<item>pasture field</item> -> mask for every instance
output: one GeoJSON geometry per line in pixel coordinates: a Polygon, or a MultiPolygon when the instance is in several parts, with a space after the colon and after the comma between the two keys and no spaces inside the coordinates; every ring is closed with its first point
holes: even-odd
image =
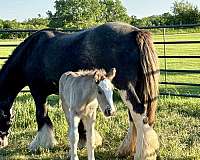
{"type": "MultiPolygon", "coordinates": [[[[200,70],[200,59],[198,58],[177,58],[171,59],[173,58],[169,59],[160,59],[160,68],[164,70],[166,66],[166,69],[177,70],[200,70]]],[[[169,44],[165,45],[165,55],[168,56],[199,56],[200,54],[200,43],[194,43],[190,44],[169,44]]],[[[200,80],[200,74],[184,73],[166,73],[166,77],[163,72],[161,75],[160,81],[165,81],[170,82],[191,83],[195,83],[199,84],[200,80]]],[[[185,86],[165,85],[161,85],[159,90],[163,91],[175,93],[180,94],[180,93],[189,94],[200,94],[200,86],[196,87],[190,86],[185,86]]],[[[169,34],[165,36],[165,41],[167,42],[182,41],[200,41],[200,33],[190,33],[186,34],[169,34]]],[[[159,56],[164,55],[164,45],[158,44],[155,45],[155,46],[159,56]]],[[[159,41],[162,42],[164,41],[162,35],[154,35],[154,41],[157,42],[159,41]]]]}
{"type": "MultiPolygon", "coordinates": [[[[157,120],[155,127],[160,139],[160,148],[159,153],[162,160],[200,160],[200,99],[190,98],[185,98],[165,96],[161,96],[158,103],[157,120]]],[[[53,95],[48,98],[49,114],[54,124],[55,134],[59,144],[54,148],[49,150],[45,149],[41,149],[35,153],[28,152],[27,146],[36,134],[37,128],[36,123],[34,102],[29,93],[20,93],[14,103],[14,110],[15,116],[11,130],[9,146],[4,149],[0,149],[0,160],[7,159],[66,159],[69,150],[68,135],[68,127],[65,121],[64,114],[58,102],[58,96],[53,95]]],[[[103,160],[131,159],[131,157],[125,158],[120,158],[115,156],[115,152],[127,133],[128,125],[128,120],[127,109],[116,92],[114,99],[118,109],[117,116],[107,119],[104,118],[102,113],[98,111],[97,118],[96,129],[99,131],[103,138],[103,146],[99,147],[95,150],[96,159],[103,160]]],[[[160,63],[161,69],[164,69],[166,63],[168,69],[183,69],[200,70],[200,59],[167,59],[166,62],[162,59],[160,59],[160,63]]],[[[180,44],[178,45],[166,45],[166,55],[200,55],[200,44],[180,44]]],[[[166,80],[170,82],[177,82],[200,83],[200,75],[198,74],[167,73],[166,80]]],[[[168,90],[177,93],[200,94],[200,87],[165,85],[160,85],[160,91],[168,90]]],[[[166,41],[196,40],[200,40],[200,33],[193,33],[191,34],[183,34],[179,35],[171,34],[166,36],[166,41]]],[[[0,56],[8,56],[14,48],[0,48],[0,56]]],[[[22,40],[0,40],[0,44],[17,44],[22,40]]],[[[87,154],[86,149],[79,150],[80,159],[87,160],[87,154]]],[[[163,55],[163,45],[155,45],[159,55],[163,55]]],[[[154,41],[161,41],[163,40],[161,35],[154,35],[154,41]]],[[[161,77],[161,81],[164,81],[165,77],[162,73],[161,77]]],[[[5,61],[0,61],[1,66],[5,61]]]]}
{"type": "MultiPolygon", "coordinates": [[[[200,160],[200,106],[199,108],[200,100],[198,99],[187,99],[170,97],[166,98],[163,97],[159,99],[157,114],[157,121],[155,127],[160,139],[160,148],[159,152],[161,160],[200,160]]],[[[49,150],[45,149],[41,149],[33,154],[27,148],[28,145],[32,140],[36,134],[37,129],[35,117],[35,109],[33,100],[29,94],[24,93],[19,95],[14,104],[14,112],[15,116],[11,130],[9,146],[4,149],[0,149],[0,159],[7,159],[12,160],[25,159],[66,159],[68,154],[69,147],[68,134],[68,127],[65,120],[63,112],[58,102],[58,96],[50,96],[48,100],[49,110],[49,114],[53,122],[56,138],[59,144],[54,148],[49,150]]],[[[127,109],[116,94],[115,97],[115,101],[118,110],[116,116],[108,119],[104,118],[102,113],[98,111],[97,118],[96,129],[99,131],[103,138],[103,145],[95,150],[95,155],[97,160],[131,160],[131,157],[125,158],[119,158],[115,156],[117,148],[127,133],[128,125],[128,120],[127,109]]],[[[78,151],[81,160],[86,160],[87,158],[86,148],[78,151]]]]}

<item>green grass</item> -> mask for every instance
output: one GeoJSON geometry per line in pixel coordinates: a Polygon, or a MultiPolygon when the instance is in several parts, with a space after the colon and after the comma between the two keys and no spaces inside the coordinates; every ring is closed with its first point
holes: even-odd
{"type": "MultiPolygon", "coordinates": [[[[172,160],[196,160],[200,159],[200,99],[171,97],[167,96],[168,97],[160,97],[158,105],[157,118],[155,129],[159,135],[160,141],[160,153],[161,159],[172,160]]],[[[50,96],[48,100],[49,109],[49,113],[54,125],[56,137],[59,143],[56,147],[50,150],[41,149],[35,153],[30,153],[27,148],[27,146],[31,141],[35,135],[37,129],[35,117],[35,109],[33,100],[29,94],[19,94],[14,104],[15,118],[12,125],[9,146],[4,149],[0,149],[0,159],[65,159],[68,153],[69,147],[68,139],[67,135],[68,127],[65,121],[63,112],[58,105],[58,96],[50,96]]],[[[111,159],[115,160],[120,158],[116,157],[115,153],[117,149],[127,132],[128,126],[128,120],[127,109],[119,99],[119,96],[115,100],[118,110],[116,117],[109,119],[105,119],[102,114],[103,113],[98,112],[96,127],[103,137],[103,146],[96,149],[95,152],[96,159],[103,160],[111,159]]],[[[200,44],[188,44],[186,45],[166,45],[166,55],[200,55],[200,44]]],[[[200,59],[166,59],[167,69],[191,69],[200,70],[200,59]]],[[[174,82],[200,83],[200,78],[199,74],[192,74],[168,73],[166,76],[167,81],[174,82]]],[[[200,94],[200,87],[166,85],[160,85],[160,91],[169,91],[177,93],[200,94]]],[[[166,36],[166,41],[193,40],[199,40],[200,38],[199,33],[193,33],[191,34],[173,35],[171,34],[166,36]]],[[[8,56],[14,48],[4,48],[0,47],[0,56],[8,56]]],[[[20,42],[20,40],[0,40],[0,44],[16,44],[20,42]]],[[[80,159],[87,159],[86,149],[79,150],[80,159]]],[[[155,45],[159,55],[163,55],[163,45],[155,45]]],[[[162,36],[158,35],[154,35],[154,41],[162,41],[162,36]]],[[[164,60],[160,58],[160,67],[164,69],[165,64],[164,60]]],[[[161,75],[161,82],[165,79],[164,75],[161,75]]],[[[130,157],[123,159],[131,159],[130,157]]],[[[4,63],[2,60],[0,64],[4,63]]]]}
{"type": "MultiPolygon", "coordinates": [[[[160,68],[163,69],[186,70],[200,70],[200,59],[182,58],[178,58],[180,59],[159,59],[160,61],[160,68]]],[[[198,44],[171,44],[165,45],[165,55],[169,56],[174,55],[192,56],[196,55],[200,55],[200,44],[196,43],[198,44]]],[[[200,75],[198,74],[182,73],[165,73],[167,74],[161,73],[161,76],[160,81],[165,81],[165,77],[167,82],[171,82],[190,83],[195,83],[200,84],[200,75]]],[[[166,92],[170,91],[171,93],[175,93],[180,94],[178,93],[187,94],[200,94],[200,86],[196,87],[188,86],[187,87],[183,86],[166,85],[162,85],[161,84],[160,89],[162,92],[166,92]]],[[[199,41],[200,39],[200,33],[189,33],[187,34],[169,34],[165,36],[165,40],[166,42],[170,41],[199,41]]],[[[164,55],[164,45],[162,45],[156,44],[155,46],[158,53],[158,55],[164,55]]],[[[154,41],[164,41],[162,35],[156,35],[155,33],[154,37],[154,41]]]]}
{"type": "MultiPolygon", "coordinates": [[[[200,106],[199,108],[200,99],[195,99],[167,98],[163,97],[159,99],[157,114],[157,121],[155,127],[160,139],[160,155],[161,159],[172,160],[182,159],[186,160],[195,159],[200,159],[200,106]]],[[[35,153],[30,153],[26,146],[31,142],[36,133],[35,107],[32,97],[28,94],[23,93],[19,95],[14,104],[15,117],[12,125],[9,146],[4,149],[0,149],[0,159],[64,159],[67,157],[69,148],[69,143],[67,135],[68,129],[64,116],[64,114],[61,108],[58,104],[58,96],[50,96],[48,100],[49,110],[49,114],[53,122],[55,131],[56,138],[58,141],[58,145],[54,148],[50,150],[42,149],[35,153]]],[[[119,97],[115,97],[115,102],[117,105],[118,111],[116,116],[108,119],[105,118],[101,112],[98,112],[96,125],[96,129],[99,131],[103,138],[103,145],[95,150],[96,159],[102,160],[107,159],[113,160],[120,159],[114,155],[117,149],[127,132],[128,126],[128,120],[127,109],[119,99],[119,97]]],[[[86,149],[79,150],[80,159],[87,159],[87,154],[86,149]]],[[[131,159],[130,157],[123,159],[131,159]]]]}
{"type": "MultiPolygon", "coordinates": [[[[11,54],[15,47],[0,47],[0,56],[6,56],[6,57],[11,54]]],[[[11,44],[15,44],[13,45],[18,44],[23,40],[11,40],[7,39],[5,40],[1,39],[0,41],[0,45],[11,44]]]]}

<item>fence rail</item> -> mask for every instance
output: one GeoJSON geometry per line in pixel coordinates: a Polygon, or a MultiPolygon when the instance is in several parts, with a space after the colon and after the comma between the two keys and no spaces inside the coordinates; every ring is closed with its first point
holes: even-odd
{"type": "MultiPolygon", "coordinates": [[[[164,59],[171,59],[186,58],[184,59],[191,58],[195,58],[193,59],[200,58],[200,56],[199,55],[191,56],[182,56],[184,55],[176,56],[169,56],[165,55],[165,45],[178,44],[200,44],[200,41],[163,41],[165,42],[157,41],[153,43],[155,44],[164,45],[164,55],[160,56],[159,57],[159,58],[164,59]]],[[[165,35],[165,29],[168,28],[185,28],[200,27],[200,24],[192,24],[190,25],[183,25],[161,26],[144,27],[140,27],[138,28],[145,29],[163,29],[163,38],[165,35]]],[[[196,74],[200,74],[200,70],[180,70],[174,69],[176,70],[167,69],[165,64],[165,68],[160,70],[160,71],[166,75],[166,73],[183,73],[196,74]]],[[[0,34],[6,33],[10,34],[15,33],[33,33],[39,31],[37,30],[23,30],[18,29],[14,30],[0,30],[0,34]]],[[[161,85],[177,85],[192,86],[199,87],[200,85],[200,84],[190,83],[171,82],[167,82],[165,77],[165,81],[164,82],[160,82],[161,85]]],[[[168,92],[161,92],[160,95],[165,95],[176,96],[187,97],[200,98],[200,95],[188,94],[179,94],[168,92]]],[[[19,46],[16,44],[0,44],[0,47],[14,47],[19,46]]],[[[65,29],[67,30],[59,30],[57,31],[70,32],[76,32],[81,30],[65,29]]],[[[0,59],[6,60],[9,57],[5,57],[1,56],[0,59]]],[[[28,90],[23,90],[23,92],[28,92],[28,90]]],[[[47,29],[50,30],[58,30],[56,29],[47,29]]]]}

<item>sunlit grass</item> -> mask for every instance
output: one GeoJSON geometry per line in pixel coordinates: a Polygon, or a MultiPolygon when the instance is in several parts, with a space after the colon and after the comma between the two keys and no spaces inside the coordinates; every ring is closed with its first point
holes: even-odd
{"type": "MultiPolygon", "coordinates": [[[[192,99],[168,97],[168,98],[161,97],[159,100],[157,114],[157,121],[155,127],[160,139],[160,155],[161,159],[182,159],[186,160],[191,159],[200,159],[200,106],[199,108],[200,99],[192,99]]],[[[4,149],[0,149],[0,159],[66,159],[69,150],[68,131],[68,125],[67,125],[64,117],[64,113],[58,103],[58,96],[51,96],[48,98],[49,114],[53,122],[56,138],[58,141],[58,145],[54,148],[50,150],[42,149],[35,153],[32,153],[26,148],[36,134],[37,128],[35,118],[35,111],[34,102],[30,94],[20,94],[14,104],[14,110],[15,116],[11,130],[9,146],[4,149]]],[[[105,118],[99,110],[98,112],[96,125],[96,129],[99,131],[103,138],[103,145],[95,150],[96,159],[103,160],[115,160],[120,158],[115,156],[118,147],[126,135],[128,127],[128,120],[127,109],[117,96],[114,101],[117,105],[118,111],[116,116],[111,118],[105,118]]],[[[80,159],[87,160],[87,153],[85,148],[78,152],[80,159]]],[[[130,157],[123,159],[131,159],[130,157]]]]}

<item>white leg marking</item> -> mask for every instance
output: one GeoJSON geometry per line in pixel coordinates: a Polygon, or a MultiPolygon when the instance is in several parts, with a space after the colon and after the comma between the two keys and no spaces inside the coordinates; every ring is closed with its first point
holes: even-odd
{"type": "Polygon", "coordinates": [[[136,152],[134,156],[134,159],[137,160],[141,160],[143,155],[142,156],[143,146],[144,135],[143,130],[143,116],[140,116],[142,115],[135,113],[133,110],[132,113],[133,111],[132,115],[133,113],[132,117],[134,120],[134,121],[136,128],[137,133],[136,144],[136,152]]]}
{"type": "MultiPolygon", "coordinates": [[[[134,154],[135,148],[135,140],[136,142],[135,138],[136,140],[135,129],[136,129],[134,124],[132,123],[134,122],[129,121],[129,129],[127,134],[124,140],[121,144],[119,148],[118,147],[117,155],[121,156],[125,156],[129,154],[134,154]]],[[[132,109],[132,104],[127,100],[125,95],[127,94],[122,92],[126,92],[124,91],[120,91],[121,94],[120,95],[123,101],[127,106],[129,109],[131,113],[132,109]]],[[[134,121],[132,114],[131,115],[131,116],[134,121]]]]}
{"type": "Polygon", "coordinates": [[[123,156],[128,155],[129,153],[133,154],[135,146],[136,133],[134,136],[133,132],[134,134],[134,129],[135,129],[133,125],[134,125],[133,122],[129,121],[129,125],[128,132],[126,136],[123,141],[119,147],[117,152],[116,155],[123,156]]]}
{"type": "Polygon", "coordinates": [[[78,126],[78,125],[80,121],[80,117],[79,117],[76,115],[72,113],[70,115],[70,129],[69,133],[70,139],[70,145],[71,149],[70,152],[71,156],[71,160],[79,160],[77,152],[78,143],[79,139],[78,126]]]}
{"type": "Polygon", "coordinates": [[[36,151],[39,147],[40,146],[44,148],[50,148],[54,147],[57,143],[57,142],[54,135],[52,128],[51,128],[46,124],[44,124],[44,125],[38,132],[36,136],[33,140],[29,146],[29,149],[32,151],[36,151]]]}
{"type": "Polygon", "coordinates": [[[87,144],[88,160],[95,160],[94,152],[95,144],[95,125],[96,115],[96,111],[95,109],[92,115],[91,113],[89,117],[87,117],[86,122],[86,128],[87,144]]]}
{"type": "Polygon", "coordinates": [[[136,152],[134,156],[134,159],[137,160],[141,160],[142,156],[143,146],[144,133],[143,132],[143,115],[139,114],[138,115],[135,111],[134,113],[132,105],[130,102],[131,101],[126,100],[126,97],[124,95],[126,94],[121,94],[121,97],[126,104],[129,109],[130,112],[136,128],[137,133],[136,144],[136,152]]]}
{"type": "Polygon", "coordinates": [[[157,155],[156,152],[159,148],[159,143],[158,136],[154,129],[147,124],[145,124],[143,128],[144,130],[144,141],[143,156],[144,156],[143,159],[154,160],[156,160],[157,155]]]}

